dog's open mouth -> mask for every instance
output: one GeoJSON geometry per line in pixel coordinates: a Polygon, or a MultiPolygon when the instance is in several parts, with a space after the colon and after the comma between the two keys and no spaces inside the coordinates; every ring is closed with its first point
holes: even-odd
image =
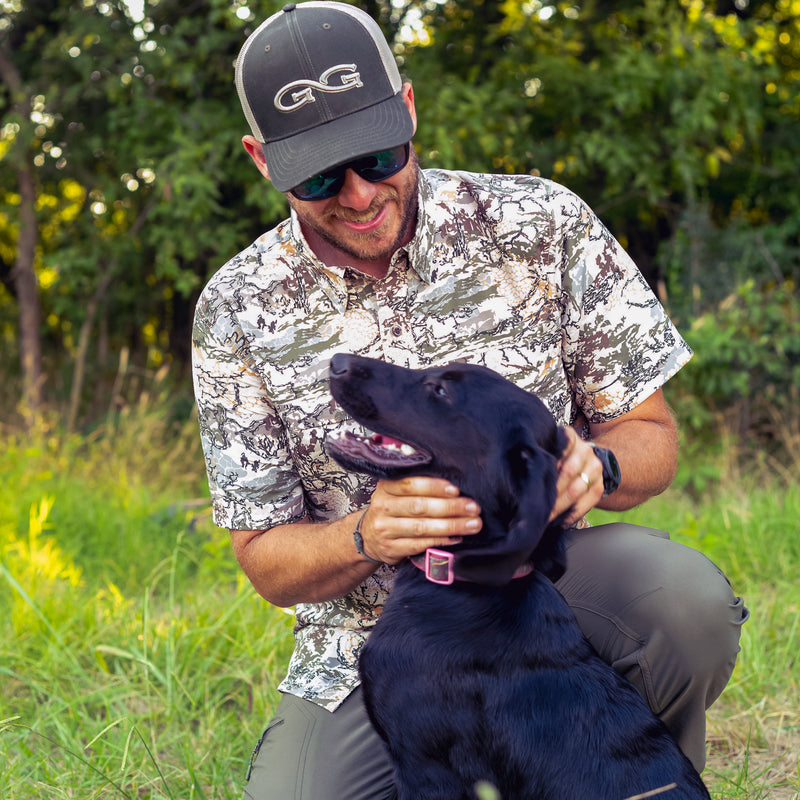
{"type": "Polygon", "coordinates": [[[342,437],[328,441],[334,451],[352,460],[367,461],[380,467],[407,467],[430,463],[431,455],[418,447],[391,437],[376,433],[365,436],[351,431],[346,431],[342,437]]]}

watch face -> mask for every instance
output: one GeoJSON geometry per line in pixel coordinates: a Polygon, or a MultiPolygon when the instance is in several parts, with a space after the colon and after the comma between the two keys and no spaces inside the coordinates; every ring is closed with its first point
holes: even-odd
{"type": "Polygon", "coordinates": [[[619,484],[621,477],[621,471],[617,460],[613,452],[607,449],[606,453],[607,453],[609,468],[612,476],[617,485],[619,484]]]}
{"type": "Polygon", "coordinates": [[[598,458],[601,461],[603,469],[604,495],[609,495],[618,488],[621,480],[621,471],[617,460],[612,451],[595,445],[592,445],[598,458]]]}

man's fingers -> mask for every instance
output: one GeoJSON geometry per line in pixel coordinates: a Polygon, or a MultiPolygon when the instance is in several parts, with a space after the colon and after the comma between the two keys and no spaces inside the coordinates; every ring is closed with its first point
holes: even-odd
{"type": "Polygon", "coordinates": [[[439,547],[458,543],[464,537],[478,532],[481,528],[480,507],[474,500],[460,495],[457,487],[442,479],[413,477],[397,481],[379,481],[362,524],[361,532],[369,553],[389,563],[397,563],[404,557],[418,553],[429,547],[439,547]]]}
{"type": "Polygon", "coordinates": [[[446,517],[440,518],[427,516],[418,518],[399,517],[394,519],[392,526],[395,538],[414,538],[435,537],[440,539],[452,537],[459,537],[479,531],[482,525],[482,519],[478,516],[446,517]]]}
{"type": "Polygon", "coordinates": [[[392,503],[374,497],[371,505],[370,516],[371,527],[379,534],[393,538],[462,536],[479,531],[482,524],[479,505],[468,498],[460,498],[449,500],[428,497],[395,499],[392,503]]]}
{"type": "Polygon", "coordinates": [[[398,480],[380,480],[377,487],[386,493],[396,496],[421,497],[458,497],[460,493],[458,488],[448,481],[440,478],[412,476],[398,480]]]}
{"type": "Polygon", "coordinates": [[[557,483],[557,496],[550,520],[568,512],[564,518],[564,522],[569,525],[578,521],[599,502],[603,493],[603,484],[602,465],[589,444],[580,439],[573,429],[567,428],[568,444],[559,462],[559,475],[557,483]]]}
{"type": "Polygon", "coordinates": [[[403,518],[412,518],[451,519],[479,517],[481,510],[478,504],[470,498],[459,496],[459,489],[445,480],[430,478],[408,478],[401,481],[379,481],[371,502],[371,507],[377,512],[388,517],[403,518]]]}

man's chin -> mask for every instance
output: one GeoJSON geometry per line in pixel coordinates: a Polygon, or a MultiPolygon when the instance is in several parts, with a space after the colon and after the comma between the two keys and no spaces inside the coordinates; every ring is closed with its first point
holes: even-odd
{"type": "Polygon", "coordinates": [[[376,232],[360,233],[347,229],[341,235],[327,231],[318,231],[323,238],[332,246],[346,255],[361,261],[380,261],[391,257],[400,245],[400,235],[382,235],[376,232]]]}
{"type": "MultiPolygon", "coordinates": [[[[388,261],[395,252],[408,241],[410,228],[408,211],[402,213],[397,204],[391,201],[386,209],[386,218],[376,228],[359,231],[343,220],[330,216],[323,225],[313,220],[301,217],[301,222],[333,248],[346,256],[362,262],[379,262],[388,261]]],[[[411,221],[415,223],[417,204],[412,203],[413,217],[411,221]]]]}

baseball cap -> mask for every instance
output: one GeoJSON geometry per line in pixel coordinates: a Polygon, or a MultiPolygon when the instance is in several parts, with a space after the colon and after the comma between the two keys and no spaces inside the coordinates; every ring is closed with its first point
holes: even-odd
{"type": "Polygon", "coordinates": [[[388,149],[411,140],[415,128],[402,96],[402,81],[395,59],[377,23],[360,9],[345,3],[312,0],[298,4],[290,3],[262,23],[247,39],[236,60],[235,82],[241,105],[254,137],[261,143],[271,181],[277,190],[285,192],[314,175],[367,154],[388,149]]]}

